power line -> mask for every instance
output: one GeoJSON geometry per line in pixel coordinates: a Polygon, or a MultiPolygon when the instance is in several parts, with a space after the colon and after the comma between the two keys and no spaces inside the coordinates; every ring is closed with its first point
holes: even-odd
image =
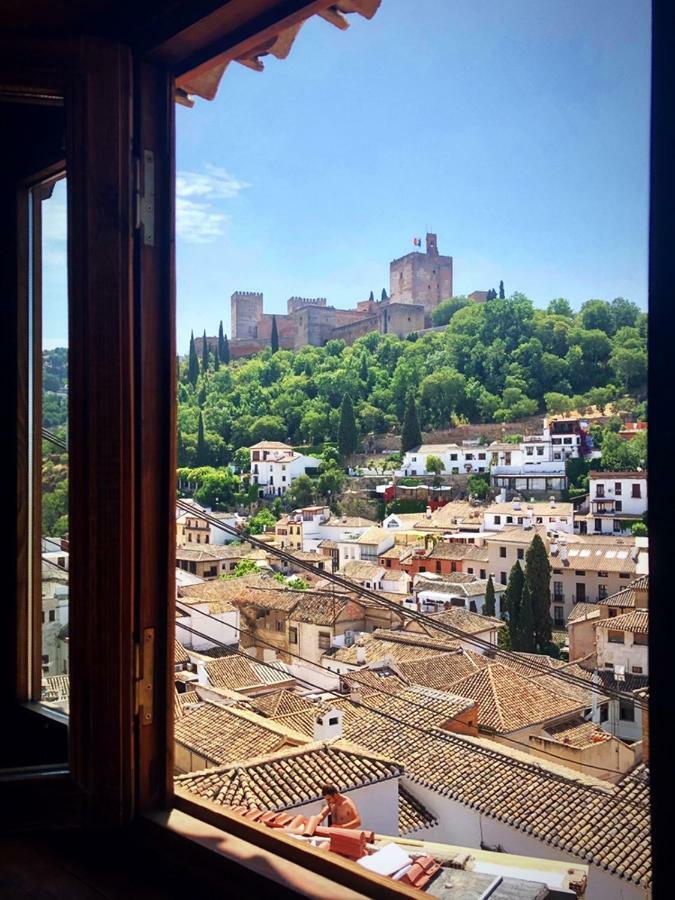
{"type": "MultiPolygon", "coordinates": [[[[404,728],[423,734],[428,737],[445,739],[446,732],[439,728],[433,729],[419,725],[415,725],[377,707],[369,706],[361,700],[355,700],[332,689],[323,687],[303,677],[294,675],[295,680],[310,688],[335,697],[367,710],[391,721],[404,728]]],[[[187,625],[180,624],[180,627],[192,634],[208,641],[234,654],[279,672],[279,668],[274,664],[251,658],[248,654],[239,649],[235,649],[187,625]]],[[[392,694],[382,689],[355,679],[360,684],[391,699],[392,694]]],[[[396,697],[400,701],[428,712],[430,708],[403,697],[396,697]]],[[[500,738],[519,747],[524,747],[529,751],[529,745],[500,734],[500,738]]],[[[617,774],[625,774],[620,770],[590,765],[584,767],[617,774]]],[[[569,759],[540,749],[541,753],[569,764],[569,759]]],[[[288,655],[315,666],[312,661],[288,651],[288,655]]],[[[546,773],[566,783],[573,779],[554,773],[546,773]]],[[[445,716],[445,720],[462,722],[457,716],[445,716]]],[[[229,624],[227,626],[241,632],[251,633],[244,629],[229,624]]],[[[524,765],[536,766],[536,762],[528,763],[521,760],[513,760],[524,765]]],[[[485,748],[494,753],[500,753],[496,748],[485,748]]],[[[210,618],[214,617],[200,610],[195,610],[210,618]]],[[[271,644],[267,644],[274,649],[278,649],[271,644]]],[[[221,620],[215,619],[222,625],[221,620]]]]}
{"type": "MultiPolygon", "coordinates": [[[[300,567],[392,611],[401,617],[416,621],[425,627],[458,638],[511,661],[532,669],[540,674],[555,677],[572,685],[588,690],[588,681],[569,672],[550,668],[533,660],[524,660],[512,652],[496,647],[488,641],[478,638],[452,625],[435,621],[425,614],[404,607],[381,596],[376,592],[365,588],[343,577],[331,572],[320,570],[311,563],[296,557],[291,553],[269,545],[246,533],[246,538],[248,542],[270,554],[300,567]]],[[[177,506],[229,534],[240,537],[242,533],[202,510],[198,511],[181,500],[176,500],[177,506]]],[[[597,685],[599,692],[612,699],[622,699],[637,703],[636,699],[630,694],[597,685]]]]}
{"type": "MultiPolygon", "coordinates": [[[[194,608],[189,604],[181,603],[178,599],[176,603],[180,607],[182,612],[196,612],[220,624],[230,628],[240,633],[244,633],[250,636],[258,643],[275,650],[279,650],[275,645],[261,638],[249,629],[223,622],[215,616],[202,610],[194,608]]],[[[388,697],[392,696],[388,691],[378,687],[359,680],[355,675],[357,673],[350,673],[349,678],[358,684],[388,697]]],[[[283,650],[287,655],[293,658],[309,664],[314,667],[315,663],[311,660],[298,654],[288,650],[283,650]]],[[[501,738],[519,747],[523,747],[529,752],[531,748],[528,744],[508,737],[504,735],[500,735],[501,738]]],[[[409,705],[423,710],[428,711],[426,706],[403,697],[396,697],[401,701],[409,705]]],[[[621,770],[613,769],[589,764],[585,767],[594,769],[622,774],[621,770]]],[[[540,750],[540,752],[555,759],[558,759],[570,763],[568,758],[546,751],[540,750]]],[[[202,635],[205,639],[210,640],[223,647],[227,646],[205,635],[202,635]]],[[[456,716],[451,715],[446,718],[453,721],[461,722],[463,721],[456,716]]],[[[443,691],[439,693],[445,693],[452,694],[452,691],[443,691]]],[[[185,628],[186,626],[181,623],[180,627],[185,628]]],[[[316,685],[312,685],[318,689],[321,689],[316,685]]],[[[454,694],[452,696],[463,696],[454,694]]],[[[474,698],[463,698],[470,700],[474,698]]],[[[343,696],[338,693],[337,696],[343,696]]],[[[248,654],[244,654],[249,658],[248,654]]]]}
{"type": "MultiPolygon", "coordinates": [[[[504,650],[447,623],[440,623],[419,612],[407,609],[343,577],[331,572],[320,570],[310,563],[295,557],[294,554],[275,548],[247,534],[247,539],[252,545],[281,559],[299,566],[303,569],[326,579],[391,611],[404,618],[418,622],[427,628],[453,636],[518,664],[532,669],[542,675],[548,675],[588,691],[588,682],[584,679],[560,668],[552,669],[533,660],[525,660],[516,656],[513,652],[504,650]]],[[[196,515],[222,531],[240,538],[242,533],[202,510],[198,511],[180,499],[175,502],[180,509],[196,515]]],[[[603,686],[594,685],[598,692],[611,699],[626,700],[643,708],[643,703],[630,694],[603,686]]],[[[62,449],[67,450],[65,442],[43,427],[43,436],[62,449]]]]}

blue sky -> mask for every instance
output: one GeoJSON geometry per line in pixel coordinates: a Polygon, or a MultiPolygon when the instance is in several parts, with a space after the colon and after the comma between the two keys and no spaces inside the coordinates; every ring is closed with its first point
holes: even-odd
{"type": "MultiPolygon", "coordinates": [[[[495,287],[503,277],[507,294],[519,289],[541,306],[561,295],[578,307],[587,298],[625,296],[645,307],[647,290],[648,162],[650,17],[648,0],[384,0],[371,22],[352,15],[346,33],[315,17],[304,25],[286,61],[266,56],[263,74],[232,63],[213,102],[197,99],[194,109],[177,108],[177,202],[178,348],[186,351],[190,330],[214,334],[221,319],[229,332],[229,296],[235,290],[263,290],[267,311],[282,312],[291,295],[325,296],[332,305],[348,306],[387,286],[389,261],[413,250],[412,239],[430,229],[438,233],[440,252],[454,256],[456,294],[495,287]]],[[[45,340],[60,338],[56,324],[45,340]]]]}

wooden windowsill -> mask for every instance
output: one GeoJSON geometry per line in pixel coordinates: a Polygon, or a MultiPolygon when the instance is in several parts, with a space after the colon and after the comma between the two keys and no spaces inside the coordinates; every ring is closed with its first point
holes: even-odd
{"type": "Polygon", "coordinates": [[[175,795],[175,809],[146,814],[143,819],[156,838],[164,832],[187,842],[187,846],[212,854],[210,865],[217,868],[220,861],[236,864],[301,895],[339,900],[355,900],[359,898],[419,898],[419,891],[387,878],[369,873],[354,863],[335,854],[309,846],[286,834],[276,832],[266,827],[221,810],[207,801],[175,795]]]}

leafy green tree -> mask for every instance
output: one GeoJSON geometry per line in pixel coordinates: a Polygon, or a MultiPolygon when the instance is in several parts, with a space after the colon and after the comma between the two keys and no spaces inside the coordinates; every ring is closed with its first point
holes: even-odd
{"type": "Polygon", "coordinates": [[[422,435],[420,427],[414,395],[410,393],[407,399],[404,415],[401,434],[401,451],[404,453],[422,444],[422,435]]]}
{"type": "Polygon", "coordinates": [[[647,379],[647,353],[641,350],[619,347],[614,350],[611,356],[610,364],[616,376],[624,388],[628,391],[636,390],[645,386],[647,379]]]}
{"type": "Polygon", "coordinates": [[[263,533],[266,528],[275,526],[276,520],[273,514],[268,508],[264,507],[255,514],[249,521],[249,529],[250,534],[254,535],[263,533]]]}
{"type": "Polygon", "coordinates": [[[551,600],[550,591],[551,566],[545,546],[540,536],[535,534],[525,554],[525,574],[531,595],[534,620],[534,631],[536,647],[539,650],[551,640],[552,628],[550,609],[551,600]]]}
{"type": "Polygon", "coordinates": [[[233,464],[242,472],[250,472],[250,450],[246,447],[241,447],[236,450],[233,456],[233,464]]]}
{"type": "Polygon", "coordinates": [[[622,297],[617,297],[611,303],[611,311],[614,321],[614,329],[618,330],[624,327],[635,327],[640,319],[641,312],[638,306],[634,303],[622,297]]]}
{"type": "Polygon", "coordinates": [[[191,332],[189,351],[188,374],[188,379],[192,386],[196,386],[199,373],[199,365],[195,347],[194,336],[193,332],[191,332]]]}
{"type": "Polygon", "coordinates": [[[325,498],[336,498],[342,491],[346,477],[344,471],[333,463],[329,464],[322,464],[317,482],[317,493],[325,498]]]}
{"type": "Polygon", "coordinates": [[[279,340],[277,327],[276,316],[273,315],[272,319],[271,338],[271,350],[273,354],[277,352],[279,348],[279,340]]]}
{"type": "Polygon", "coordinates": [[[490,494],[490,486],[488,478],[478,475],[470,475],[468,478],[468,486],[469,496],[480,500],[484,500],[488,498],[490,494]]]}
{"type": "Polygon", "coordinates": [[[500,280],[499,285],[499,299],[504,301],[505,297],[504,284],[503,280],[500,280]]]}
{"type": "Polygon", "coordinates": [[[235,503],[235,497],[241,486],[240,479],[228,471],[215,468],[203,476],[194,496],[197,501],[206,507],[216,510],[229,510],[235,503]]]}
{"type": "Polygon", "coordinates": [[[203,333],[202,354],[202,372],[205,373],[208,371],[209,363],[209,351],[206,333],[205,329],[203,333]]]}
{"type": "Polygon", "coordinates": [[[520,642],[519,622],[523,590],[525,579],[520,563],[517,559],[510,572],[506,589],[502,596],[502,608],[507,614],[511,647],[519,650],[520,642]]]}
{"type": "Polygon", "coordinates": [[[186,453],[186,449],[183,435],[181,430],[179,426],[177,434],[177,462],[179,467],[185,466],[187,462],[186,453]]]}
{"type": "Polygon", "coordinates": [[[250,430],[251,443],[255,444],[263,440],[283,442],[286,437],[286,428],[283,420],[280,416],[264,415],[259,417],[250,430]]]}
{"type": "Polygon", "coordinates": [[[586,301],[582,306],[578,318],[580,323],[585,330],[599,330],[603,332],[607,335],[613,334],[615,330],[615,321],[611,305],[604,301],[596,299],[586,301]]]}
{"type": "Polygon", "coordinates": [[[299,476],[293,480],[288,490],[286,495],[293,508],[300,508],[309,506],[313,503],[315,491],[315,485],[312,479],[305,474],[299,476]]]}
{"type": "Polygon", "coordinates": [[[526,577],[525,579],[522,594],[518,624],[518,650],[525,652],[535,652],[536,648],[535,627],[535,623],[532,594],[526,577]]]}
{"type": "Polygon", "coordinates": [[[260,568],[254,560],[243,559],[237,563],[233,572],[228,575],[221,575],[220,578],[224,580],[235,578],[239,578],[251,574],[255,574],[260,572],[260,568]]]}
{"type": "Polygon", "coordinates": [[[490,575],[486,586],[484,604],[483,603],[482,614],[489,616],[495,616],[496,610],[496,598],[492,575],[490,575]]]}
{"type": "Polygon", "coordinates": [[[647,525],[643,522],[634,522],[631,527],[632,536],[637,537],[644,537],[648,536],[648,529],[647,525]]]}
{"type": "Polygon", "coordinates": [[[354,410],[351,398],[349,394],[345,394],[342,399],[339,422],[337,433],[337,446],[342,459],[348,458],[355,452],[358,442],[358,435],[354,410]]]}
{"type": "Polygon", "coordinates": [[[558,298],[551,300],[547,308],[547,312],[553,315],[559,316],[563,316],[570,319],[574,317],[574,314],[570,302],[564,298],[558,298]]]}
{"type": "Polygon", "coordinates": [[[432,311],[432,322],[434,326],[440,326],[447,325],[456,312],[470,305],[470,301],[465,296],[456,296],[442,302],[432,311]]]}
{"type": "Polygon", "coordinates": [[[440,457],[434,455],[430,455],[427,459],[426,466],[426,471],[434,474],[439,475],[444,472],[444,466],[443,462],[440,457]]]}

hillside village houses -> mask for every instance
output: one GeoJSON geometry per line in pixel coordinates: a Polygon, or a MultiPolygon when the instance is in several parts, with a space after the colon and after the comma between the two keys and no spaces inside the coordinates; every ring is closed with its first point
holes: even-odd
{"type": "MultiPolygon", "coordinates": [[[[177,508],[176,523],[176,542],[178,547],[193,544],[200,544],[223,545],[237,540],[236,536],[221,529],[205,518],[201,517],[199,513],[207,513],[210,519],[216,519],[231,528],[240,530],[246,522],[238,513],[218,512],[202,506],[193,500],[188,502],[194,509],[190,512],[177,508]]],[[[184,499],[182,503],[187,503],[184,499]]]]}
{"type": "Polygon", "coordinates": [[[589,476],[589,507],[586,516],[578,516],[579,533],[608,534],[630,534],[632,524],[642,521],[647,511],[647,473],[643,471],[629,472],[590,471],[589,476]]]}
{"type": "Polygon", "coordinates": [[[320,460],[297,452],[289,445],[281,442],[269,441],[261,441],[249,448],[250,452],[250,460],[251,482],[259,485],[259,493],[260,497],[282,496],[290,486],[293,480],[309,471],[316,470],[320,464],[320,460]]]}

